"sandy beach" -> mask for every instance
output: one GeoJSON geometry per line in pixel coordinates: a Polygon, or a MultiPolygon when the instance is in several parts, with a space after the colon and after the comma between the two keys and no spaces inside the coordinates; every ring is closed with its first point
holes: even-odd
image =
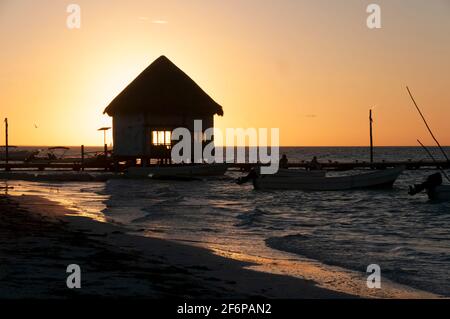
{"type": "Polygon", "coordinates": [[[350,296],[317,287],[313,282],[286,276],[275,275],[244,269],[248,264],[214,255],[208,250],[168,241],[129,234],[124,229],[111,224],[98,222],[85,217],[78,217],[75,213],[54,202],[34,196],[0,196],[0,249],[1,255],[0,298],[9,299],[24,298],[121,297],[156,298],[247,298],[252,297],[275,298],[341,298],[350,296]],[[81,267],[82,289],[67,289],[66,284],[66,267],[71,264],[77,264],[81,267]]]}

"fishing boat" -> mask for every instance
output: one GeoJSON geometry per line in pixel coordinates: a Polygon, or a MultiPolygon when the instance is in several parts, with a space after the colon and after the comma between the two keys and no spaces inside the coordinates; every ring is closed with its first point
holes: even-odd
{"type": "Polygon", "coordinates": [[[278,177],[325,177],[326,173],[326,170],[316,170],[296,169],[279,169],[278,171],[275,175],[278,177]]]}
{"type": "MultiPolygon", "coordinates": [[[[11,161],[24,161],[33,156],[37,154],[39,152],[36,150],[21,150],[16,146],[8,146],[8,160],[11,161]]],[[[4,146],[0,146],[0,161],[5,161],[6,159],[6,147],[4,146]]]]}
{"type": "Polygon", "coordinates": [[[228,164],[206,164],[171,166],[140,167],[132,167],[128,168],[127,173],[128,177],[146,177],[156,179],[185,179],[202,177],[213,176],[220,176],[224,175],[228,168],[228,164]]]}
{"type": "Polygon", "coordinates": [[[441,170],[441,173],[438,172],[428,176],[424,182],[409,187],[409,194],[413,196],[425,190],[428,195],[429,199],[433,201],[450,201],[450,185],[443,183],[442,174],[446,177],[447,181],[450,181],[449,177],[445,171],[441,170]]]}
{"type": "Polygon", "coordinates": [[[392,186],[398,177],[403,171],[406,168],[402,166],[390,169],[371,172],[348,176],[328,177],[289,176],[289,177],[270,175],[265,175],[259,176],[253,179],[254,188],[258,190],[295,190],[318,191],[334,191],[369,188],[388,188],[392,186]]]}
{"type": "MultiPolygon", "coordinates": [[[[286,178],[295,177],[299,178],[304,177],[325,177],[327,171],[323,170],[317,170],[295,169],[280,169],[275,174],[269,175],[273,178],[286,178]]],[[[240,177],[236,180],[237,184],[241,185],[253,180],[261,175],[260,172],[260,167],[251,169],[248,175],[240,177]]]]}
{"type": "Polygon", "coordinates": [[[66,158],[66,153],[71,149],[67,147],[57,146],[55,147],[51,147],[44,149],[42,149],[38,150],[38,154],[35,155],[28,158],[28,162],[33,163],[59,163],[68,162],[70,161],[66,158]]]}
{"type": "MultiPolygon", "coordinates": [[[[279,168],[277,172],[275,174],[271,174],[272,177],[325,177],[327,171],[325,170],[318,170],[296,169],[285,169],[279,168]]],[[[261,171],[261,167],[256,167],[251,169],[248,175],[241,178],[251,179],[254,177],[259,176],[261,171]]]]}
{"type": "MultiPolygon", "coordinates": [[[[443,201],[450,201],[450,185],[442,185],[442,174],[448,182],[450,182],[450,178],[444,170],[440,166],[434,156],[426,146],[417,138],[417,141],[436,165],[437,168],[440,169],[440,173],[436,173],[432,175],[430,175],[424,183],[417,185],[411,186],[409,192],[410,195],[415,195],[425,189],[430,200],[443,201]]],[[[447,164],[450,163],[450,160],[445,151],[435,136],[428,123],[425,117],[414,98],[409,88],[410,87],[406,87],[410,97],[414,105],[422,119],[428,131],[438,147],[445,159],[447,164]]]]}
{"type": "MultiPolygon", "coordinates": [[[[55,147],[51,147],[44,149],[40,149],[38,154],[32,156],[27,159],[27,162],[32,163],[44,164],[79,163],[83,162],[85,163],[94,163],[105,159],[104,151],[90,152],[84,152],[84,158],[77,156],[66,156],[70,149],[69,147],[59,146],[55,147]]],[[[112,151],[108,151],[107,156],[110,156],[112,151]]]]}

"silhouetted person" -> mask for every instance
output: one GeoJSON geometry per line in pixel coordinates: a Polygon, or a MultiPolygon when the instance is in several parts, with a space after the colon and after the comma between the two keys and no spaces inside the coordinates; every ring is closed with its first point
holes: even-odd
{"type": "Polygon", "coordinates": [[[309,170],[320,170],[322,169],[322,165],[319,162],[316,156],[315,155],[309,164],[309,170]]]}
{"type": "Polygon", "coordinates": [[[283,154],[282,157],[279,162],[279,167],[283,169],[288,169],[288,160],[286,154],[283,154]]]}
{"type": "Polygon", "coordinates": [[[431,190],[442,184],[442,176],[440,173],[436,173],[427,177],[426,181],[420,184],[415,184],[414,186],[410,186],[409,189],[409,193],[410,195],[414,195],[426,189],[427,190],[431,190]]]}

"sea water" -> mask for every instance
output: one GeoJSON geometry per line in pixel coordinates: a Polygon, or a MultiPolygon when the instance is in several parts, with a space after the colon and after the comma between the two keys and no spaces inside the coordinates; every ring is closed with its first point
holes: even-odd
{"type": "MultiPolygon", "coordinates": [[[[212,249],[216,254],[262,264],[254,269],[298,276],[317,281],[321,286],[360,295],[385,297],[400,296],[410,288],[450,297],[450,203],[430,203],[424,193],[411,198],[407,193],[409,185],[422,180],[434,170],[404,171],[391,190],[370,190],[331,192],[278,191],[268,192],[255,191],[251,185],[237,185],[234,180],[242,174],[231,170],[224,177],[188,182],[119,179],[101,183],[56,183],[8,181],[10,194],[34,194],[58,201],[82,215],[98,220],[122,224],[136,234],[175,240],[212,249]],[[369,264],[378,264],[381,269],[382,283],[388,282],[391,290],[369,291],[365,288],[366,269],[369,264]]],[[[291,161],[309,160],[315,155],[322,161],[342,161],[367,160],[368,148],[338,148],[334,147],[306,148],[281,148],[291,161]]],[[[420,148],[375,148],[376,160],[415,160],[428,159],[420,148]]],[[[438,150],[432,150],[439,157],[438,150]]]]}

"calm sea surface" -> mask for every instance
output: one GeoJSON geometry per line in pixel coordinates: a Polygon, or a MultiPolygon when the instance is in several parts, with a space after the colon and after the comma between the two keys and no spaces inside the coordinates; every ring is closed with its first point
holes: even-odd
{"type": "MultiPolygon", "coordinates": [[[[106,183],[46,183],[11,181],[7,183],[15,188],[9,192],[19,194],[38,194],[61,202],[80,211],[85,215],[97,219],[121,223],[140,234],[178,240],[207,247],[227,256],[251,256],[255,260],[266,260],[274,272],[295,274],[296,262],[308,261],[325,268],[329,267],[351,273],[352,280],[359,280],[365,276],[366,267],[370,264],[378,264],[381,268],[382,278],[409,287],[450,297],[450,203],[430,203],[425,194],[411,197],[407,194],[408,185],[418,182],[434,171],[429,170],[405,171],[392,190],[372,190],[344,192],[304,192],[300,191],[268,192],[254,191],[251,185],[240,186],[234,183],[234,179],[240,176],[240,172],[228,172],[224,178],[190,182],[176,182],[145,180],[111,180],[106,183]],[[289,267],[282,267],[286,262],[290,263],[289,267]]],[[[339,161],[368,160],[368,148],[344,148],[328,147],[312,148],[294,147],[281,149],[293,161],[310,160],[314,155],[323,161],[339,161]]],[[[409,147],[389,147],[375,149],[375,160],[415,160],[428,159],[426,154],[419,148],[409,147]]],[[[342,290],[343,280],[327,278],[321,284],[342,290]]],[[[432,151],[439,157],[437,150],[432,151]]]]}

